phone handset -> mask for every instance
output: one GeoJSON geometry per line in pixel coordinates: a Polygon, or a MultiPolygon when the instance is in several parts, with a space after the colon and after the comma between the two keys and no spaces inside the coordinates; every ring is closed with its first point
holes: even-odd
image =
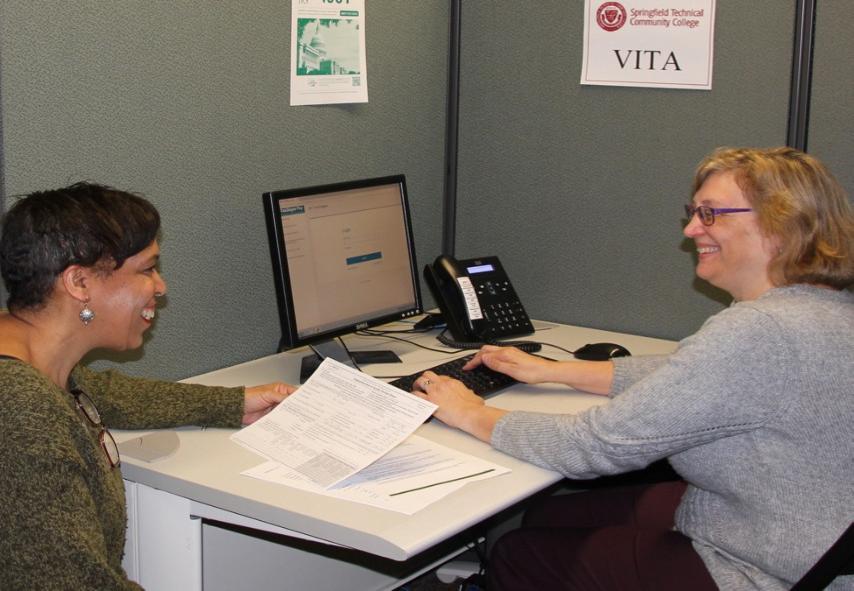
{"type": "Polygon", "coordinates": [[[462,302],[461,308],[464,313],[460,315],[470,334],[474,336],[481,336],[484,328],[484,314],[474,286],[464,267],[451,257],[442,254],[437,260],[437,264],[447,270],[448,277],[454,282],[453,286],[456,290],[458,299],[462,302]]]}
{"type": "MultiPolygon", "coordinates": [[[[465,268],[453,257],[446,255],[440,255],[436,259],[432,268],[433,281],[428,277],[428,284],[431,288],[434,282],[438,288],[437,302],[444,316],[451,332],[460,338],[475,340],[481,339],[484,327],[483,312],[473,284],[465,268]]],[[[425,271],[425,276],[428,275],[429,266],[425,271]]]]}

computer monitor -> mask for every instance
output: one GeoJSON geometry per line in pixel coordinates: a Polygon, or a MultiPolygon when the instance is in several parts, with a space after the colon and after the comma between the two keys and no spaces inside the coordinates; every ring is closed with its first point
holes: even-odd
{"type": "Polygon", "coordinates": [[[392,176],[263,193],[263,200],[281,328],[279,351],[307,345],[316,353],[303,359],[301,379],[305,379],[323,358],[331,357],[355,367],[361,363],[396,359],[392,352],[348,351],[338,337],[362,329],[422,314],[422,305],[405,179],[403,175],[392,176]]]}

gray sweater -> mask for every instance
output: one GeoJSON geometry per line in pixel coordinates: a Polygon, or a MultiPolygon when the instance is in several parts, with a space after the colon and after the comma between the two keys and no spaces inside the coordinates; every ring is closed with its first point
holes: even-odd
{"type": "MultiPolygon", "coordinates": [[[[672,355],[617,359],[610,403],[575,416],[512,412],[501,418],[492,435],[492,445],[503,451],[577,479],[634,470],[665,456],[689,485],[676,514],[676,528],[689,537],[721,590],[779,590],[791,588],[854,519],[854,293],[798,285],[773,289],[756,300],[736,304],[709,319],[696,334],[682,341],[672,355]]],[[[829,589],[854,589],[854,577],[838,578],[829,589]]]]}

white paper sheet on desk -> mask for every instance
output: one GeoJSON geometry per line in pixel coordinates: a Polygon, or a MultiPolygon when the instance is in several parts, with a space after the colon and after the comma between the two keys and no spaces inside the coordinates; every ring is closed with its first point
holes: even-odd
{"type": "Polygon", "coordinates": [[[415,431],[435,410],[437,406],[331,359],[327,358],[301,387],[260,420],[232,435],[232,440],[270,459],[285,465],[324,487],[329,487],[356,473],[382,456],[415,431]]]}
{"type": "Polygon", "coordinates": [[[405,441],[370,466],[351,477],[328,489],[322,488],[300,474],[279,463],[270,461],[245,471],[244,475],[313,492],[411,515],[468,483],[510,472],[508,468],[456,451],[413,434],[405,441]]]}

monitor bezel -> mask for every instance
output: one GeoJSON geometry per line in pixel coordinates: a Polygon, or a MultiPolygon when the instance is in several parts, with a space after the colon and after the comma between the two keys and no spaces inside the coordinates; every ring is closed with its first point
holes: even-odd
{"type": "Polygon", "coordinates": [[[406,319],[422,314],[423,310],[408,194],[404,174],[386,176],[289,189],[265,192],[262,196],[281,331],[281,335],[278,350],[283,351],[317,343],[394,321],[406,319]],[[399,185],[406,236],[406,241],[410,259],[410,273],[414,294],[414,306],[403,311],[379,316],[355,323],[350,323],[308,336],[300,337],[296,321],[284,234],[278,202],[283,199],[358,189],[393,184],[399,185]]]}

